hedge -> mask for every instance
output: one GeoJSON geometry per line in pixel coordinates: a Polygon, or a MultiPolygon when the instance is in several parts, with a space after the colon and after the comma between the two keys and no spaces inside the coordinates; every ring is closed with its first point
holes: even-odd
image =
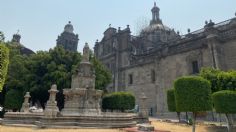
{"type": "Polygon", "coordinates": [[[7,47],[2,44],[0,44],[0,93],[3,87],[5,82],[8,69],[9,59],[9,51],[7,47]]]}
{"type": "Polygon", "coordinates": [[[176,107],[177,111],[182,112],[192,112],[207,111],[212,109],[211,89],[211,85],[210,82],[205,79],[201,77],[193,76],[185,76],[187,77],[182,77],[176,80],[174,84],[175,94],[176,107]]]}
{"type": "Polygon", "coordinates": [[[168,110],[171,112],[176,112],[175,96],[175,95],[174,91],[175,93],[174,89],[169,89],[167,92],[167,98],[168,110]]]}
{"type": "Polygon", "coordinates": [[[116,110],[121,110],[121,111],[133,109],[135,105],[135,98],[133,94],[126,92],[113,92],[115,93],[108,94],[103,97],[102,102],[102,107],[103,109],[116,110]]]}
{"type": "Polygon", "coordinates": [[[212,95],[214,107],[217,113],[227,113],[232,114],[236,113],[236,91],[224,90],[222,91],[217,92],[212,95]]]}

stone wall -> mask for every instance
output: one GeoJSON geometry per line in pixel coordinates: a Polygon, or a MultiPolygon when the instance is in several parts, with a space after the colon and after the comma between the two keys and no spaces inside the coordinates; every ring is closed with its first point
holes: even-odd
{"type": "Polygon", "coordinates": [[[224,54],[225,54],[224,58],[225,62],[225,69],[236,69],[236,51],[235,53],[236,47],[236,40],[232,40],[228,42],[226,42],[223,46],[223,48],[225,52],[224,54]]]}
{"type": "Polygon", "coordinates": [[[140,104],[140,97],[143,91],[147,97],[147,102],[146,106],[147,105],[150,111],[151,108],[153,112],[155,112],[157,107],[156,105],[157,105],[156,99],[157,91],[156,83],[154,82],[152,82],[151,75],[152,70],[156,70],[155,69],[154,63],[141,66],[134,67],[126,70],[125,71],[125,80],[124,85],[125,83],[126,90],[134,94],[136,99],[136,104],[140,104]],[[133,77],[133,82],[131,85],[129,81],[129,76],[132,75],[133,77]]]}
{"type": "Polygon", "coordinates": [[[160,58],[155,58],[154,61],[149,63],[126,68],[123,72],[125,72],[125,82],[126,90],[131,92],[135,94],[136,99],[136,103],[139,104],[139,97],[142,92],[144,92],[148,98],[148,106],[150,111],[151,107],[155,115],[168,113],[166,99],[166,93],[167,89],[172,88],[174,80],[179,77],[185,75],[192,75],[192,61],[198,61],[199,69],[202,67],[212,67],[212,57],[209,48],[202,48],[198,49],[192,50],[178,54],[173,55],[160,58]],[[155,72],[155,82],[152,81],[151,73],[153,69],[155,72]],[[133,84],[129,84],[129,77],[131,74],[133,77],[133,84]]]}
{"type": "MultiPolygon", "coordinates": [[[[222,70],[236,69],[236,17],[216,24],[211,21],[206,23],[206,24],[203,28],[193,32],[190,32],[185,35],[177,37],[167,42],[159,43],[152,42],[143,36],[131,36],[128,26],[125,30],[118,29],[117,33],[110,36],[110,40],[115,38],[115,41],[109,41],[110,44],[115,44],[115,49],[112,53],[114,57],[107,55],[97,56],[104,64],[113,62],[115,59],[115,68],[113,74],[113,91],[129,91],[135,94],[137,104],[140,104],[139,97],[142,92],[144,92],[148,98],[147,103],[149,110],[152,108],[153,115],[162,115],[168,113],[166,99],[166,93],[167,89],[172,88],[174,80],[179,77],[185,75],[196,75],[193,70],[193,62],[196,61],[199,71],[201,67],[209,67],[218,68],[222,70]],[[149,43],[155,45],[151,50],[145,50],[144,46],[149,46],[149,43]],[[152,71],[155,71],[155,82],[152,81],[152,71]],[[129,83],[130,75],[132,75],[133,80],[132,84],[129,83]]],[[[97,42],[95,47],[101,46],[107,42],[103,41],[97,42]]],[[[105,34],[104,38],[108,39],[105,34]]],[[[100,52],[99,50],[94,52],[100,52]]]]}

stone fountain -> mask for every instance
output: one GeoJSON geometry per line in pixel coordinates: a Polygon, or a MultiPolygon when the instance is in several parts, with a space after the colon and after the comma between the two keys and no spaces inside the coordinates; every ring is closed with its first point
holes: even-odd
{"type": "Polygon", "coordinates": [[[71,88],[66,88],[62,91],[65,97],[64,103],[64,107],[61,112],[59,110],[57,106],[56,97],[58,91],[56,85],[54,84],[49,91],[50,95],[49,100],[48,100],[44,111],[40,113],[33,113],[29,112],[29,103],[30,93],[28,92],[26,93],[24,102],[22,106],[21,112],[7,112],[4,117],[3,124],[12,124],[10,125],[19,124],[28,124],[35,125],[39,127],[56,128],[70,128],[91,127],[96,128],[98,127],[107,128],[128,127],[136,125],[137,114],[131,113],[101,112],[100,104],[101,100],[102,92],[103,91],[95,89],[95,71],[92,65],[89,60],[89,52],[90,50],[88,44],[86,43],[83,50],[83,55],[82,60],[80,64],[77,69],[76,73],[72,77],[71,88]]]}
{"type": "Polygon", "coordinates": [[[83,50],[83,56],[82,61],[79,66],[76,74],[72,76],[71,89],[64,89],[63,92],[65,99],[64,109],[62,111],[62,115],[92,115],[90,114],[97,115],[101,113],[99,102],[100,103],[102,92],[101,90],[95,90],[95,72],[92,65],[89,61],[89,48],[87,42],[83,50]]]}

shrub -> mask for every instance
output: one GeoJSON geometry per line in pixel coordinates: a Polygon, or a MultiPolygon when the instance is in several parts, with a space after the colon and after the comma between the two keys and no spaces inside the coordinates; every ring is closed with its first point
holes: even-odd
{"type": "Polygon", "coordinates": [[[236,91],[225,90],[217,92],[212,95],[214,105],[216,112],[221,113],[225,113],[226,115],[228,126],[228,130],[229,132],[233,131],[233,122],[232,115],[230,114],[235,114],[236,112],[236,91]]]}
{"type": "Polygon", "coordinates": [[[8,69],[9,59],[9,51],[7,47],[6,47],[2,44],[0,44],[0,93],[2,89],[5,82],[8,69]]]}
{"type": "Polygon", "coordinates": [[[174,91],[175,93],[174,89],[169,89],[167,92],[167,98],[168,110],[171,112],[176,112],[175,96],[174,93],[175,95],[174,91]]]}
{"type": "Polygon", "coordinates": [[[236,113],[236,91],[222,90],[224,91],[221,91],[217,92],[212,95],[214,107],[217,113],[232,113],[230,114],[236,113]]]}
{"type": "Polygon", "coordinates": [[[135,105],[135,99],[134,95],[130,94],[132,93],[124,92],[113,92],[115,93],[108,94],[103,97],[102,103],[102,107],[103,109],[118,110],[124,111],[125,110],[133,109],[135,105]]]}
{"type": "Polygon", "coordinates": [[[204,79],[201,77],[196,77],[190,76],[188,77],[182,77],[176,80],[174,84],[175,89],[176,109],[181,112],[189,112],[187,111],[195,112],[211,110],[212,108],[211,91],[210,87],[210,82],[205,79],[204,79]]]}
{"type": "Polygon", "coordinates": [[[180,111],[179,113],[176,109],[175,95],[174,91],[175,93],[174,89],[169,89],[167,92],[167,100],[168,110],[171,112],[177,112],[177,114],[179,122],[180,122],[180,111]]]}
{"type": "Polygon", "coordinates": [[[192,131],[195,132],[195,127],[196,113],[198,112],[211,110],[212,108],[211,89],[211,85],[209,81],[201,77],[193,76],[190,76],[186,77],[182,77],[176,80],[174,84],[175,90],[175,95],[176,107],[177,111],[182,112],[193,112],[193,116],[192,120],[193,122],[193,126],[192,131]]]}

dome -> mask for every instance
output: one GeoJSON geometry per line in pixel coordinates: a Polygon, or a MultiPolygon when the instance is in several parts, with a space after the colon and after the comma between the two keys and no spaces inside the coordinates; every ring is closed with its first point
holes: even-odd
{"type": "Polygon", "coordinates": [[[69,21],[67,25],[65,25],[64,30],[64,32],[73,33],[73,29],[74,31],[73,26],[70,21],[69,21]]]}
{"type": "Polygon", "coordinates": [[[151,33],[159,30],[164,31],[170,31],[172,30],[168,27],[160,23],[156,23],[158,24],[152,24],[142,30],[142,33],[151,33]]]}

